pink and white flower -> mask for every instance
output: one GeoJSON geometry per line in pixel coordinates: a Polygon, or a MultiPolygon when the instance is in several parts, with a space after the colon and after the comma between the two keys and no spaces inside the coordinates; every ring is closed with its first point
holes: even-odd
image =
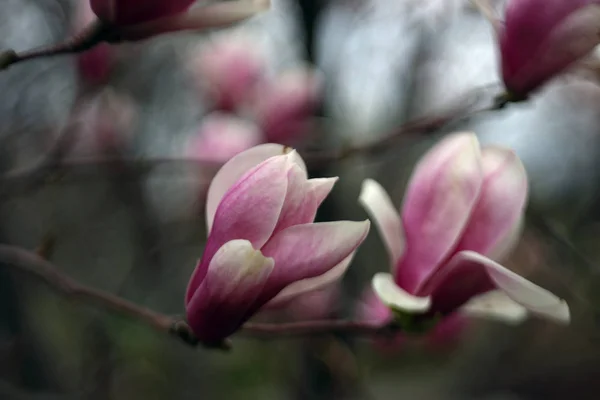
{"type": "MultiPolygon", "coordinates": [[[[393,274],[379,273],[374,276],[372,286],[382,303],[400,315],[423,320],[436,316],[447,316],[456,312],[500,318],[511,321],[522,321],[529,313],[561,322],[568,322],[570,318],[569,308],[565,301],[500,265],[497,261],[506,256],[518,239],[527,198],[527,179],[525,171],[518,157],[510,150],[493,146],[481,148],[474,134],[461,133],[448,136],[435,146],[421,159],[413,173],[405,195],[401,213],[397,211],[383,188],[373,180],[365,180],[359,200],[375,221],[389,253],[393,274]]],[[[388,310],[388,318],[392,319],[392,312],[388,310]]]]}
{"type": "Polygon", "coordinates": [[[344,221],[313,223],[317,209],[330,192],[337,178],[308,179],[304,163],[296,152],[281,145],[265,144],[239,154],[223,166],[212,182],[207,196],[206,215],[209,234],[204,253],[190,280],[185,298],[188,322],[199,339],[206,343],[218,343],[241,327],[244,322],[269,303],[289,300],[293,296],[327,285],[342,275],[347,268],[355,251],[367,235],[369,228],[369,221],[358,222],[344,221]]]}

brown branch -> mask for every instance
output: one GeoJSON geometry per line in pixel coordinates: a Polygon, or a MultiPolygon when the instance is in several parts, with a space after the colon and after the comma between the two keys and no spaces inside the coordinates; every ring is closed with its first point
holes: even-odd
{"type": "Polygon", "coordinates": [[[61,293],[66,297],[72,300],[91,304],[121,315],[134,318],[143,322],[157,330],[171,333],[183,340],[186,344],[195,345],[199,343],[187,325],[182,323],[176,318],[162,314],[135,304],[119,297],[103,291],[85,286],[59,271],[54,265],[36,254],[15,246],[0,244],[0,263],[5,266],[12,267],[17,271],[25,273],[35,278],[61,293]]]}
{"type": "MultiPolygon", "coordinates": [[[[159,331],[171,334],[191,346],[195,346],[200,343],[187,323],[180,318],[169,316],[146,308],[109,293],[83,285],[58,270],[53,264],[34,253],[15,246],[0,244],[0,264],[7,267],[12,267],[15,271],[24,273],[42,282],[71,300],[89,304],[99,307],[111,312],[138,320],[159,331]]],[[[339,320],[328,320],[278,324],[260,323],[247,323],[240,331],[248,336],[266,339],[286,337],[343,333],[354,335],[388,335],[397,332],[398,328],[392,325],[378,326],[362,322],[339,320]]],[[[225,349],[229,349],[229,343],[225,341],[218,344],[210,344],[206,347],[225,349]]]]}
{"type": "Polygon", "coordinates": [[[503,108],[511,101],[505,94],[500,92],[498,84],[490,84],[470,91],[453,103],[436,114],[415,119],[406,123],[384,136],[380,139],[364,145],[333,150],[313,151],[299,150],[308,165],[312,167],[322,167],[357,155],[374,156],[386,151],[407,139],[414,140],[415,135],[421,135],[430,133],[440,129],[450,123],[469,118],[484,112],[499,110],[503,108]]]}
{"type": "Polygon", "coordinates": [[[317,320],[313,321],[296,322],[275,324],[267,323],[246,323],[242,328],[241,333],[247,336],[265,339],[286,337],[305,336],[341,334],[347,334],[357,336],[390,335],[399,332],[399,327],[392,325],[377,326],[366,322],[343,320],[317,320]]]}

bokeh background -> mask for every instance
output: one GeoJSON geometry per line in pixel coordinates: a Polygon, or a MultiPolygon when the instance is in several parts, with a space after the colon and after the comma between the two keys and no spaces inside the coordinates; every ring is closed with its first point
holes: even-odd
{"type": "MultiPolygon", "coordinates": [[[[176,34],[112,47],[112,61],[106,80],[91,83],[83,74],[77,56],[62,56],[19,64],[0,74],[0,241],[32,249],[44,247],[50,260],[75,279],[168,314],[183,314],[183,292],[196,260],[201,256],[206,232],[203,217],[203,195],[216,167],[189,161],[189,144],[212,107],[194,69],[194,59],[207,46],[230,35],[249,37],[264,52],[273,75],[308,62],[322,73],[322,100],[314,115],[323,123],[297,144],[300,153],[373,143],[414,118],[434,117],[446,107],[469,107],[489,100],[490,88],[500,90],[495,39],[488,22],[465,0],[272,0],[272,9],[233,28],[212,32],[176,34]],[[79,140],[62,158],[63,164],[34,168],[51,155],[67,131],[79,140]],[[93,134],[108,124],[109,145],[99,150],[93,134]],[[122,162],[101,163],[107,152],[118,155],[122,162]],[[110,109],[98,112],[98,103],[110,109]]],[[[339,336],[264,341],[234,336],[232,352],[192,349],[144,325],[67,300],[46,287],[8,269],[0,269],[0,399],[499,399],[597,399],[600,386],[599,282],[600,90],[595,76],[568,75],[554,80],[527,102],[491,112],[478,113],[432,130],[408,135],[382,151],[350,157],[342,161],[309,166],[313,175],[342,177],[318,216],[322,220],[366,218],[356,201],[362,180],[370,176],[382,182],[399,205],[409,172],[418,158],[440,135],[457,130],[474,130],[483,142],[512,146],[527,165],[531,186],[530,213],[522,241],[506,265],[569,300],[574,320],[568,328],[533,319],[517,327],[489,321],[471,321],[461,333],[439,341],[411,340],[395,346],[370,340],[339,336]]],[[[0,0],[0,47],[21,51],[58,42],[72,34],[84,0],[0,0]]],[[[282,321],[355,315],[372,273],[387,269],[386,253],[376,233],[372,231],[341,284],[295,301],[289,308],[263,318],[282,321]]]]}

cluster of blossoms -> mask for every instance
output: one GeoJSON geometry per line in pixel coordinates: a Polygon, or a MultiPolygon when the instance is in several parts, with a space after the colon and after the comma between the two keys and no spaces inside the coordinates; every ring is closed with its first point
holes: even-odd
{"type": "Polygon", "coordinates": [[[317,72],[310,68],[298,68],[284,72],[277,76],[269,76],[267,58],[257,48],[260,43],[247,37],[233,37],[228,35],[207,46],[203,46],[198,54],[194,54],[190,64],[192,72],[201,92],[212,106],[213,112],[204,117],[198,132],[193,136],[188,147],[191,157],[214,163],[221,164],[242,151],[262,143],[270,142],[291,145],[298,143],[310,130],[311,118],[319,102],[320,84],[317,72]]]}
{"type": "MultiPolygon", "coordinates": [[[[512,151],[496,147],[481,148],[474,134],[452,134],[430,150],[417,165],[406,194],[401,217],[380,185],[369,179],[365,183],[359,200],[372,216],[380,230],[390,254],[394,275],[379,273],[373,279],[373,288],[383,310],[372,310],[378,324],[396,323],[405,331],[423,330],[442,318],[458,313],[487,315],[520,322],[529,313],[563,322],[569,322],[569,308],[564,301],[495,262],[506,255],[518,240],[527,194],[527,179],[520,161],[512,151]]],[[[308,179],[303,161],[295,151],[281,145],[265,144],[241,153],[224,165],[210,185],[206,209],[209,234],[205,251],[191,278],[186,295],[187,316],[191,327],[201,340],[207,343],[217,343],[233,333],[260,310],[303,293],[320,288],[341,277],[350,264],[353,255],[368,233],[370,223],[343,221],[313,224],[317,208],[330,192],[337,178],[308,179]]]]}
{"type": "MultiPolygon", "coordinates": [[[[309,179],[304,163],[298,153],[283,145],[264,142],[293,143],[306,128],[318,98],[319,83],[314,72],[304,70],[273,78],[266,75],[265,61],[244,43],[229,41],[217,43],[203,52],[195,68],[209,92],[216,113],[206,118],[191,148],[194,156],[221,163],[227,161],[211,182],[207,197],[206,210],[208,237],[205,250],[193,273],[185,297],[188,323],[198,338],[206,344],[219,344],[260,311],[324,287],[343,276],[356,251],[368,234],[370,223],[346,221],[314,223],[317,209],[333,188],[337,178],[309,179]]],[[[365,180],[359,200],[377,225],[389,253],[392,273],[377,273],[372,281],[372,295],[366,316],[375,326],[393,324],[406,332],[421,332],[461,314],[493,317],[518,322],[530,314],[568,323],[571,312],[564,301],[499,264],[517,242],[527,200],[527,178],[521,162],[512,151],[497,147],[481,148],[473,133],[452,134],[433,147],[417,164],[398,213],[384,189],[374,180],[365,180]]],[[[495,25],[501,56],[502,77],[511,99],[522,99],[590,52],[599,42],[600,2],[591,0],[508,0],[504,23],[495,25]]],[[[117,32],[119,39],[134,40],[173,31],[224,26],[252,16],[265,4],[243,0],[193,8],[194,0],[148,1],[91,0],[91,9],[101,22],[117,32]]],[[[88,69],[92,80],[103,74],[104,68],[88,69]]],[[[104,47],[88,58],[104,54],[104,47]]],[[[95,61],[81,61],[96,66],[95,61]]]]}
{"type": "MultiPolygon", "coordinates": [[[[494,23],[500,51],[502,77],[511,99],[523,99],[555,76],[561,73],[592,51],[600,42],[598,32],[600,25],[600,2],[596,0],[508,0],[502,22],[494,23]]],[[[186,30],[203,30],[227,26],[246,19],[268,8],[269,1],[245,0],[200,6],[194,6],[195,0],[90,0],[91,8],[101,22],[112,29],[115,36],[120,40],[138,40],[165,33],[186,30]]],[[[478,3],[487,3],[487,0],[478,0],[478,3]]]]}

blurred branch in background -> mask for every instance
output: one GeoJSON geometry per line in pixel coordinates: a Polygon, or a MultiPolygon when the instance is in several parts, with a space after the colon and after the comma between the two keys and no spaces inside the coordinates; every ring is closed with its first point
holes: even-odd
{"type": "MultiPolygon", "coordinates": [[[[214,169],[214,163],[204,164],[196,159],[174,158],[130,159],[125,154],[109,155],[101,158],[63,159],[76,139],[79,123],[72,122],[41,159],[29,166],[10,171],[0,177],[1,188],[0,192],[2,196],[9,196],[17,192],[24,192],[55,177],[59,178],[62,172],[67,170],[85,175],[88,169],[93,173],[97,173],[97,168],[104,166],[117,171],[114,178],[120,180],[126,179],[137,180],[140,176],[148,173],[156,166],[166,164],[187,164],[214,169]]],[[[365,145],[344,147],[330,150],[298,149],[311,168],[321,168],[357,156],[374,156],[387,151],[393,146],[398,146],[402,141],[413,140],[415,136],[433,132],[448,124],[469,118],[485,112],[498,110],[504,106],[497,101],[499,92],[497,84],[478,88],[458,99],[452,104],[435,114],[417,118],[404,124],[381,138],[365,145]]],[[[327,124],[321,120],[320,130],[328,130],[327,124]]]]}

